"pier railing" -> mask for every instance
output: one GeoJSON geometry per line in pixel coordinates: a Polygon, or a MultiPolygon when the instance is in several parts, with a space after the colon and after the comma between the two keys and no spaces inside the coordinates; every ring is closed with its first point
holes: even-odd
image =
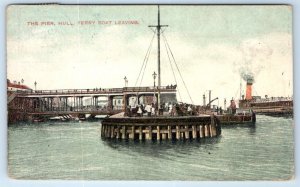
{"type": "MultiPolygon", "coordinates": [[[[66,89],[46,90],[29,90],[27,91],[19,90],[16,92],[20,95],[33,95],[56,94],[109,94],[114,93],[133,92],[152,92],[156,90],[158,90],[158,88],[156,86],[155,89],[152,85],[152,87],[134,87],[114,88],[103,88],[83,89],[66,89]]],[[[161,86],[160,90],[161,92],[168,91],[176,91],[176,86],[161,86]]]]}
{"type": "MultiPolygon", "coordinates": [[[[83,114],[113,114],[124,110],[124,102],[120,96],[127,95],[124,99],[129,98],[128,95],[136,95],[138,97],[144,94],[153,96],[153,92],[157,92],[157,87],[124,87],[122,88],[104,88],[82,89],[67,89],[45,90],[25,90],[13,92],[8,91],[8,101],[10,101],[8,107],[10,121],[15,119],[21,121],[25,120],[31,116],[40,116],[76,114],[80,115],[83,114]]],[[[171,93],[172,94],[176,92],[176,86],[163,86],[159,90],[167,94],[171,93]]],[[[145,99],[151,100],[148,97],[145,99]]]]}

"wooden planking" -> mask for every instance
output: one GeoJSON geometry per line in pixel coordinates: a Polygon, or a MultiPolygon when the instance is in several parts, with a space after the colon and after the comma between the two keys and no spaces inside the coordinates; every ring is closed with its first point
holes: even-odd
{"type": "Polygon", "coordinates": [[[216,122],[214,116],[210,116],[211,122],[209,123],[197,122],[199,123],[183,123],[180,125],[160,124],[156,123],[154,127],[152,124],[147,124],[148,126],[136,124],[129,124],[125,123],[121,124],[114,124],[110,123],[102,124],[101,129],[101,136],[105,138],[127,139],[152,140],[154,136],[157,141],[164,140],[171,140],[174,138],[178,140],[181,139],[185,140],[186,139],[192,139],[205,138],[216,137],[217,135],[216,122]],[[173,135],[174,132],[174,137],[173,135]]]}

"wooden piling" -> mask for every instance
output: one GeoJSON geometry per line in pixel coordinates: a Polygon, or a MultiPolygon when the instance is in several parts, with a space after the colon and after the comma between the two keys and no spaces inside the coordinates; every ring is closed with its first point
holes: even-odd
{"type": "Polygon", "coordinates": [[[145,139],[147,140],[151,139],[149,137],[148,129],[146,134],[145,132],[145,139]]]}
{"type": "Polygon", "coordinates": [[[108,127],[107,137],[110,138],[111,132],[111,127],[108,127]]]}
{"type": "Polygon", "coordinates": [[[167,129],[168,127],[168,139],[171,140],[172,138],[172,130],[170,125],[168,125],[167,129]]]}
{"type": "Polygon", "coordinates": [[[153,127],[149,126],[148,137],[149,140],[152,140],[152,128],[153,127]]]}
{"type": "Polygon", "coordinates": [[[199,119],[195,117],[191,120],[184,117],[182,123],[179,122],[172,119],[171,120],[165,117],[153,120],[147,117],[143,118],[127,118],[118,120],[118,119],[107,120],[106,123],[102,123],[101,136],[106,138],[127,139],[135,139],[144,140],[142,139],[152,140],[154,139],[159,141],[169,139],[167,140],[172,140],[172,138],[187,140],[190,139],[205,138],[218,136],[220,133],[217,132],[218,125],[215,116],[208,116],[199,119]],[[176,124],[172,125],[173,121],[176,124]],[[154,137],[152,136],[154,132],[154,137]]]}
{"type": "Polygon", "coordinates": [[[109,126],[104,126],[103,138],[104,136],[106,139],[107,127],[109,126]]]}
{"type": "Polygon", "coordinates": [[[195,139],[197,138],[197,134],[196,127],[195,125],[192,125],[192,138],[195,139]]]}
{"type": "Polygon", "coordinates": [[[180,126],[176,125],[176,139],[179,140],[180,138],[180,134],[179,127],[180,126]]]}
{"type": "Polygon", "coordinates": [[[111,130],[110,128],[111,133],[110,138],[114,138],[115,137],[114,126],[111,126],[111,130]]]}
{"type": "Polygon", "coordinates": [[[135,131],[135,126],[133,125],[132,124],[130,136],[129,137],[130,139],[134,139],[135,131]]]}
{"type": "Polygon", "coordinates": [[[204,129],[203,125],[199,125],[200,138],[203,138],[204,136],[204,129]]]}
{"type": "Polygon", "coordinates": [[[212,133],[212,137],[218,136],[217,135],[217,128],[215,118],[213,115],[211,119],[212,133]]]}
{"type": "Polygon", "coordinates": [[[119,139],[120,139],[120,129],[119,125],[116,129],[117,133],[116,131],[116,138],[119,139]]]}
{"type": "Polygon", "coordinates": [[[212,137],[211,134],[211,124],[209,124],[207,125],[208,137],[212,137]]]}
{"type": "Polygon", "coordinates": [[[157,129],[157,140],[160,140],[160,126],[158,124],[157,129]]]}
{"type": "Polygon", "coordinates": [[[189,139],[189,128],[186,124],[185,129],[185,139],[189,139]]]}
{"type": "Polygon", "coordinates": [[[105,136],[107,139],[110,135],[110,128],[109,125],[106,129],[106,133],[105,136]]]}
{"type": "Polygon", "coordinates": [[[122,139],[126,139],[126,127],[125,124],[122,128],[122,139]]]}
{"type": "Polygon", "coordinates": [[[184,137],[183,127],[181,126],[179,126],[180,134],[180,139],[183,139],[184,137]]]}
{"type": "Polygon", "coordinates": [[[215,117],[213,116],[211,116],[211,133],[212,137],[215,137],[217,135],[216,128],[215,117]]]}
{"type": "Polygon", "coordinates": [[[143,134],[142,133],[142,126],[139,126],[139,140],[142,140],[143,135],[142,137],[143,134]]]}
{"type": "Polygon", "coordinates": [[[102,125],[101,130],[101,137],[103,137],[104,125],[102,125]]]}
{"type": "Polygon", "coordinates": [[[209,137],[209,133],[208,135],[209,132],[208,129],[208,125],[204,125],[204,135],[205,137],[209,137]]]}

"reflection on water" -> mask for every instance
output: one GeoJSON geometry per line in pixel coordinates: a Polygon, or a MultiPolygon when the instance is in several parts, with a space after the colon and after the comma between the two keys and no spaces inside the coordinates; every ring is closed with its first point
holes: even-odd
{"type": "Polygon", "coordinates": [[[124,152],[130,151],[128,152],[133,151],[142,154],[150,156],[155,156],[164,154],[166,152],[176,152],[186,154],[196,149],[205,148],[205,149],[208,153],[210,149],[213,149],[214,144],[220,142],[221,137],[217,137],[217,138],[206,139],[190,140],[178,140],[180,141],[173,140],[171,141],[167,140],[157,141],[145,140],[141,141],[137,140],[133,141],[134,140],[125,140],[105,139],[104,142],[101,138],[100,142],[102,140],[104,145],[116,150],[121,151],[128,150],[124,152]]]}
{"type": "Polygon", "coordinates": [[[279,118],[257,115],[257,125],[248,124],[222,127],[222,135],[217,138],[196,140],[174,141],[129,141],[102,139],[100,135],[101,126],[100,122],[48,122],[32,124],[24,123],[10,125],[8,129],[8,138],[9,148],[8,153],[9,175],[14,178],[21,179],[82,179],[105,180],[277,180],[290,178],[294,172],[294,162],[293,118],[279,118]]]}
{"type": "Polygon", "coordinates": [[[256,124],[250,123],[244,123],[246,124],[231,125],[224,125],[223,124],[222,129],[233,129],[242,128],[249,129],[249,135],[255,135],[256,129],[256,124]]]}

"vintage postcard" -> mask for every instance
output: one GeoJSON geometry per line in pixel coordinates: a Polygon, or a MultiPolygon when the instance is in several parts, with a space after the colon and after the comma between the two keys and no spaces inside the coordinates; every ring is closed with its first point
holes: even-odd
{"type": "Polygon", "coordinates": [[[11,5],[7,7],[6,17],[7,27],[7,85],[8,127],[8,175],[14,179],[115,180],[214,181],[231,180],[235,181],[264,180],[273,181],[290,180],[294,178],[294,136],[293,101],[292,7],[288,5],[66,5],[52,4],[50,5],[11,5]]]}

